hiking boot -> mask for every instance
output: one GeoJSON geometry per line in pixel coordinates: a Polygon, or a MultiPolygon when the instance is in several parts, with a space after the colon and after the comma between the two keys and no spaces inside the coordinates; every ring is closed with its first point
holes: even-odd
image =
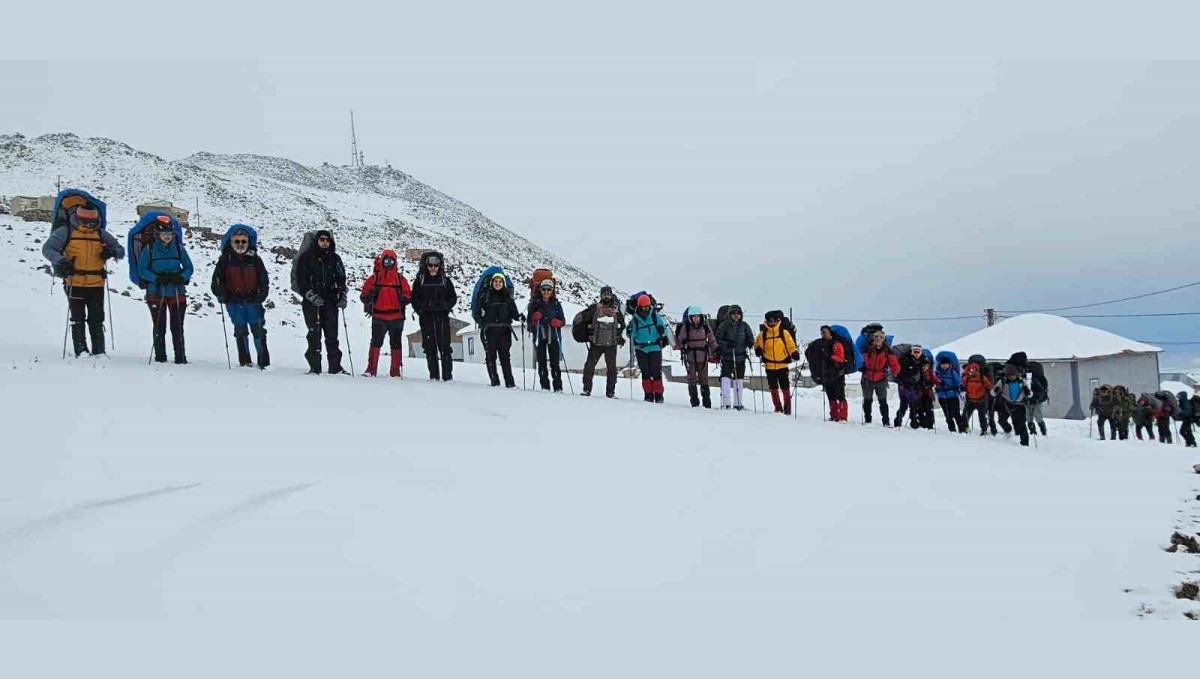
{"type": "Polygon", "coordinates": [[[606,393],[606,398],[614,399],[618,398],[615,395],[615,393],[606,393]]]}
{"type": "Polygon", "coordinates": [[[731,410],[732,407],[728,405],[722,405],[720,409],[723,410],[731,410]]]}
{"type": "Polygon", "coordinates": [[[887,418],[884,418],[882,422],[883,427],[886,428],[892,428],[892,426],[890,422],[887,418]]]}
{"type": "Polygon", "coordinates": [[[1047,425],[1043,422],[1038,422],[1038,426],[1042,436],[1047,436],[1047,425]]]}
{"type": "Polygon", "coordinates": [[[744,411],[745,407],[741,405],[737,405],[739,406],[733,406],[734,411],[744,411]]]}
{"type": "Polygon", "coordinates": [[[590,397],[591,393],[590,390],[584,390],[580,392],[580,396],[590,397]]]}
{"type": "Polygon", "coordinates": [[[655,398],[653,394],[647,393],[644,396],[644,401],[649,402],[654,402],[655,398]]]}
{"type": "Polygon", "coordinates": [[[653,395],[653,399],[655,403],[660,404],[664,403],[664,397],[662,393],[657,393],[653,395]]]}
{"type": "Polygon", "coordinates": [[[184,365],[188,363],[186,356],[181,355],[177,355],[174,360],[174,363],[178,365],[184,365]]]}

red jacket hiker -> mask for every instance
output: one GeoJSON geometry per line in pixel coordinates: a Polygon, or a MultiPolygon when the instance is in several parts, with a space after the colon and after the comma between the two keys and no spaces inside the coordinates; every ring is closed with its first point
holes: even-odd
{"type": "Polygon", "coordinates": [[[878,382],[886,379],[889,369],[894,377],[900,374],[900,366],[898,360],[893,352],[886,346],[877,349],[873,346],[868,346],[863,356],[864,360],[862,370],[864,380],[871,382],[878,382]]]}
{"type": "Polygon", "coordinates": [[[992,385],[991,380],[982,372],[977,364],[971,363],[965,369],[963,373],[962,380],[966,394],[967,399],[972,402],[981,402],[986,400],[987,394],[991,391],[992,385]]]}
{"type": "Polygon", "coordinates": [[[387,321],[401,320],[404,316],[404,307],[411,301],[411,291],[408,281],[400,272],[398,266],[388,268],[383,266],[383,259],[389,257],[398,263],[397,254],[391,250],[384,250],[374,263],[374,273],[364,281],[359,298],[374,318],[387,321]]]}

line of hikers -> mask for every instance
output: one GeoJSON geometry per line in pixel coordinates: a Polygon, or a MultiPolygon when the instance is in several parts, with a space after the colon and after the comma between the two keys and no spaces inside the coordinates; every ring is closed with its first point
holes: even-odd
{"type": "MultiPolygon", "coordinates": [[[[824,325],[803,351],[813,379],[826,393],[831,421],[847,422],[846,376],[861,372],[864,424],[872,423],[872,402],[877,400],[883,427],[900,427],[907,412],[911,428],[933,429],[935,401],[951,431],[969,433],[972,416],[978,416],[980,435],[997,435],[997,419],[1006,435],[1015,431],[1026,446],[1031,433],[1048,434],[1042,412],[1050,390],[1042,366],[1019,351],[1002,364],[973,354],[963,367],[952,351],[932,353],[918,344],[895,344],[880,324],[868,324],[854,340],[843,325],[824,325]],[[888,383],[896,381],[901,404],[894,420],[889,418],[888,383]]],[[[165,336],[170,329],[175,364],[187,364],[184,335],[188,285],[194,273],[178,220],[168,212],[148,211],[129,232],[126,249],[106,229],[106,205],[86,192],[67,188],[56,197],[50,231],[41,251],[64,282],[74,356],[105,354],[104,306],[108,260],[129,257],[130,280],[143,289],[152,321],[152,360],[167,362],[165,336]]],[[[751,350],[760,362],[776,413],[792,414],[791,364],[802,359],[794,325],[781,310],[768,310],[757,334],[745,320],[741,306],[722,305],[713,320],[698,306],[687,306],[674,330],[674,346],[686,370],[690,405],[710,409],[709,364],[720,366],[720,408],[743,411],[746,370],[751,350]]],[[[385,249],[375,258],[373,273],[364,281],[358,297],[372,325],[365,376],[376,376],[384,338],[390,344],[389,376],[402,376],[402,341],[407,306],[417,312],[430,380],[452,381],[451,314],[459,299],[440,252],[425,251],[411,286],[401,271],[396,250],[385,249]]],[[[523,314],[516,305],[512,278],[500,267],[490,267],[478,277],[471,295],[471,314],[479,329],[491,386],[515,387],[510,355],[517,322],[532,336],[540,388],[562,392],[562,328],[567,324],[551,270],[535,269],[530,280],[530,300],[523,314]]],[[[662,350],[671,344],[661,306],[648,291],[639,291],[620,304],[611,287],[604,286],[597,301],[577,314],[570,324],[574,340],[587,346],[582,395],[590,397],[599,360],[606,364],[605,396],[615,398],[618,349],[629,341],[641,378],[644,401],[663,403],[662,350]]],[[[321,374],[323,338],[329,374],[345,374],[338,335],[338,316],[347,306],[348,280],[331,231],[306,232],[291,266],[291,289],[299,296],[307,330],[307,359],[310,374],[321,374]]],[[[248,225],[234,224],[224,233],[209,287],[233,324],[239,366],[252,367],[251,337],[259,369],[270,366],[264,304],[270,289],[266,266],[257,253],[257,232],[248,225]]],[[[1191,427],[1200,411],[1200,396],[1159,392],[1133,399],[1123,385],[1097,387],[1091,404],[1103,440],[1106,421],[1112,438],[1127,439],[1129,420],[1135,421],[1137,438],[1157,424],[1160,441],[1171,443],[1171,418],[1182,421],[1181,435],[1189,446],[1196,446],[1191,427]]]]}
{"type": "Polygon", "coordinates": [[[1167,390],[1162,390],[1152,393],[1142,393],[1135,399],[1125,386],[1104,384],[1093,389],[1093,396],[1090,406],[1091,414],[1096,419],[1099,438],[1105,440],[1105,424],[1108,425],[1109,440],[1127,440],[1131,421],[1135,427],[1135,435],[1138,440],[1143,440],[1143,430],[1151,441],[1155,440],[1155,427],[1158,431],[1158,442],[1172,444],[1172,420],[1180,422],[1180,434],[1187,447],[1197,447],[1192,425],[1200,424],[1200,393],[1190,396],[1184,390],[1174,394],[1167,390]]]}

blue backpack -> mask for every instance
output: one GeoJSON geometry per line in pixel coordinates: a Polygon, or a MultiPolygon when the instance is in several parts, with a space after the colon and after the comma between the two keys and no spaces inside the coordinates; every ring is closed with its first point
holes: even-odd
{"type": "Polygon", "coordinates": [[[477,279],[474,285],[471,300],[471,310],[472,318],[477,318],[479,314],[480,299],[485,283],[497,274],[503,274],[506,286],[511,297],[515,299],[514,294],[514,286],[511,277],[504,271],[503,267],[497,266],[493,266],[484,270],[477,279]]]}
{"type": "Polygon", "coordinates": [[[944,359],[950,363],[952,371],[961,378],[961,365],[955,353],[947,350],[942,350],[936,356],[933,365],[936,369],[944,359]]]}
{"type": "Polygon", "coordinates": [[[60,191],[57,195],[55,200],[50,223],[51,233],[54,229],[69,225],[69,213],[76,208],[83,206],[95,208],[99,212],[100,218],[99,229],[104,230],[107,225],[107,205],[84,190],[68,188],[60,191]]]}
{"type": "Polygon", "coordinates": [[[181,244],[183,237],[182,228],[176,219],[168,213],[159,211],[152,211],[145,214],[128,233],[127,240],[127,251],[129,267],[129,275],[131,282],[143,289],[147,288],[147,282],[142,279],[139,274],[140,260],[144,252],[153,241],[154,237],[153,225],[162,217],[168,218],[175,233],[174,243],[177,253],[182,261],[182,248],[181,244]]]}
{"type": "Polygon", "coordinates": [[[842,342],[845,351],[848,359],[852,355],[853,357],[853,364],[848,360],[845,374],[852,374],[858,372],[862,369],[864,361],[862,354],[852,336],[846,327],[841,325],[830,325],[830,328],[833,332],[835,338],[842,342]]]}

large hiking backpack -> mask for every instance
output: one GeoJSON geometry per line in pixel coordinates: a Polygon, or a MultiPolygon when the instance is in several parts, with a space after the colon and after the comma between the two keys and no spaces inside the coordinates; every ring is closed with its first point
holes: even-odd
{"type": "Polygon", "coordinates": [[[845,374],[854,374],[862,369],[864,360],[862,354],[858,349],[850,333],[846,327],[841,325],[831,325],[830,328],[833,333],[834,339],[841,342],[847,359],[845,371],[845,374]]]}
{"type": "Polygon", "coordinates": [[[579,343],[587,343],[589,340],[590,327],[594,320],[597,306],[594,304],[577,313],[572,320],[572,338],[579,343]]]}
{"type": "Polygon", "coordinates": [[[960,362],[955,352],[947,350],[943,350],[936,354],[934,364],[936,369],[944,359],[950,363],[952,371],[958,375],[960,379],[962,374],[960,362]]]}
{"type": "Polygon", "coordinates": [[[176,219],[168,213],[159,211],[147,212],[130,230],[127,236],[127,250],[130,281],[145,290],[148,282],[142,279],[139,272],[141,260],[155,238],[153,226],[161,221],[159,217],[165,217],[169,222],[175,234],[174,243],[177,255],[182,262],[182,247],[181,243],[183,238],[182,228],[176,219]]]}
{"type": "Polygon", "coordinates": [[[68,188],[60,191],[56,196],[50,222],[50,231],[69,225],[69,217],[78,207],[90,207],[99,211],[100,219],[99,229],[104,230],[107,225],[107,204],[96,198],[89,193],[79,189],[68,188]]]}
{"type": "Polygon", "coordinates": [[[220,240],[220,252],[224,252],[229,245],[229,241],[236,232],[241,231],[245,232],[248,236],[250,242],[249,247],[250,250],[257,250],[257,234],[256,230],[249,226],[244,224],[235,224],[230,226],[220,240]]]}
{"type": "Polygon", "coordinates": [[[539,294],[540,283],[545,280],[550,280],[555,286],[555,291],[557,294],[558,283],[552,272],[549,268],[538,268],[533,271],[530,281],[530,299],[537,299],[539,294]]]}
{"type": "Polygon", "coordinates": [[[304,233],[300,247],[292,261],[290,271],[290,285],[292,291],[303,298],[306,291],[302,289],[298,278],[299,263],[302,256],[316,246],[316,238],[317,230],[311,230],[304,233]]]}
{"type": "Polygon", "coordinates": [[[1169,406],[1171,410],[1170,414],[1173,415],[1179,411],[1179,403],[1175,394],[1166,390],[1161,390],[1154,393],[1156,399],[1169,406]]]}
{"type": "MultiPolygon", "coordinates": [[[[876,332],[883,331],[883,326],[878,323],[871,323],[862,328],[859,335],[855,340],[855,345],[860,355],[865,353],[870,344],[870,337],[876,332]]],[[[894,335],[885,335],[884,342],[885,348],[891,347],[894,340],[894,335]]]]}
{"type": "Polygon", "coordinates": [[[628,315],[632,315],[636,314],[637,308],[637,298],[644,294],[650,297],[652,312],[661,312],[663,305],[657,302],[654,295],[646,291],[639,291],[632,294],[627,300],[625,306],[625,310],[628,315]]]}
{"type": "Polygon", "coordinates": [[[730,310],[734,305],[721,305],[718,309],[717,313],[713,319],[712,330],[713,328],[714,334],[720,326],[726,321],[729,320],[731,315],[730,310]]]}
{"type": "Polygon", "coordinates": [[[699,315],[702,319],[701,324],[706,325],[715,333],[715,327],[711,324],[709,315],[701,312],[699,307],[693,306],[689,306],[684,309],[680,316],[680,320],[675,327],[675,336],[677,337],[681,334],[685,324],[689,324],[691,315],[699,315]],[[700,313],[691,313],[694,311],[700,313]]]}
{"type": "Polygon", "coordinates": [[[497,274],[502,274],[504,278],[510,297],[514,295],[514,285],[510,276],[499,266],[493,266],[485,269],[476,280],[472,293],[470,306],[472,318],[478,318],[480,305],[481,293],[485,292],[485,285],[490,287],[490,280],[497,274]]]}

